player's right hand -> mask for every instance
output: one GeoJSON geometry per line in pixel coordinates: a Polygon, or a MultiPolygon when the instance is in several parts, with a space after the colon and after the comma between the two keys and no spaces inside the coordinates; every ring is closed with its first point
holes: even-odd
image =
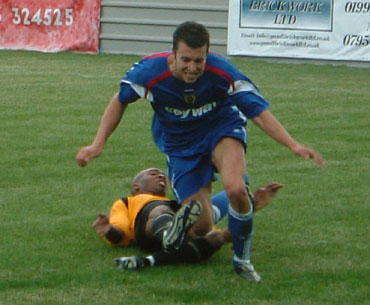
{"type": "Polygon", "coordinates": [[[96,231],[100,237],[104,237],[107,233],[108,232],[110,227],[109,222],[109,218],[106,214],[102,213],[99,213],[97,218],[92,225],[92,226],[96,231]]]}
{"type": "Polygon", "coordinates": [[[258,189],[254,192],[255,202],[254,211],[256,212],[266,207],[269,203],[275,196],[280,188],[284,187],[284,184],[278,183],[273,182],[266,185],[265,186],[258,189]]]}
{"type": "Polygon", "coordinates": [[[76,159],[77,164],[82,167],[86,166],[90,160],[99,156],[100,155],[100,151],[96,149],[93,145],[89,145],[91,146],[82,147],[77,154],[75,159],[76,159]]]}

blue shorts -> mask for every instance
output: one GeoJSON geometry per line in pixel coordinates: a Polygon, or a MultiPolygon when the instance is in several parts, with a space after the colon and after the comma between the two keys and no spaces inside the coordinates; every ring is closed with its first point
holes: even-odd
{"type": "Polygon", "coordinates": [[[197,154],[185,157],[171,156],[167,156],[168,176],[171,183],[171,186],[178,202],[181,202],[190,196],[199,191],[199,189],[207,185],[216,179],[215,173],[216,169],[212,162],[213,151],[217,143],[224,137],[231,137],[240,140],[245,146],[246,144],[247,134],[245,128],[239,124],[240,125],[233,125],[228,127],[224,126],[213,131],[206,136],[202,142],[202,145],[206,145],[208,148],[207,153],[197,154]]]}

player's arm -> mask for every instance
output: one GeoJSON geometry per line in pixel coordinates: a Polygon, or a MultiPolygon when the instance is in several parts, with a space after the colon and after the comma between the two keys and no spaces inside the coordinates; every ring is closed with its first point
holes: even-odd
{"type": "Polygon", "coordinates": [[[118,228],[118,227],[113,225],[109,223],[109,217],[102,213],[98,213],[98,217],[95,221],[92,226],[100,237],[105,238],[113,244],[117,244],[122,240],[124,235],[123,231],[118,228]]]}
{"type": "Polygon", "coordinates": [[[126,108],[127,108],[127,104],[121,103],[118,100],[118,94],[116,94],[111,100],[105,111],[103,116],[98,130],[94,140],[91,145],[83,147],[80,149],[76,156],[76,160],[78,164],[83,167],[87,165],[90,160],[99,156],[107,140],[117,127],[123,115],[126,108]]]}
{"type": "Polygon", "coordinates": [[[259,127],[269,136],[276,141],[287,147],[294,153],[306,159],[312,158],[318,165],[324,166],[325,164],[320,154],[312,149],[301,144],[294,140],[281,124],[272,114],[267,108],[251,120],[259,127]]]}
{"type": "Polygon", "coordinates": [[[233,102],[238,108],[247,118],[252,120],[255,124],[263,130],[266,134],[279,143],[289,148],[294,153],[306,159],[313,158],[318,165],[324,166],[325,164],[321,156],[316,152],[310,148],[303,145],[294,140],[277,119],[272,114],[268,109],[269,103],[262,97],[257,88],[251,82],[242,82],[238,89],[238,91],[230,96],[233,102]]]}

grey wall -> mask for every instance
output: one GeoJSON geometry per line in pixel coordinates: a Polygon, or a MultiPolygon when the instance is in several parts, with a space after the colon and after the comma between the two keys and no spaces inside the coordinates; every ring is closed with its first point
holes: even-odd
{"type": "Polygon", "coordinates": [[[135,0],[128,1],[120,0],[102,0],[101,5],[101,15],[100,46],[101,52],[110,53],[145,55],[169,49],[171,48],[172,34],[177,25],[185,21],[190,20],[202,23],[209,29],[211,37],[211,50],[226,56],[227,42],[228,0],[135,0]]]}

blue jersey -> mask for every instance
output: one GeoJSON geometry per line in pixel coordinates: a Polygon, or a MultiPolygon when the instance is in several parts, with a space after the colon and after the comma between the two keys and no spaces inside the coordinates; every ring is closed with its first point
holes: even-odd
{"type": "Polygon", "coordinates": [[[216,128],[222,129],[224,125],[229,127],[242,126],[247,122],[245,116],[252,119],[268,107],[268,102],[264,100],[257,88],[252,82],[227,60],[216,54],[210,53],[207,58],[204,72],[195,83],[188,84],[174,77],[168,67],[167,59],[171,52],[162,52],[144,58],[132,68],[122,80],[118,100],[123,103],[131,103],[140,98],[144,98],[150,101],[155,113],[153,119],[152,129],[155,142],[164,153],[174,156],[188,156],[206,153],[209,148],[201,142],[216,128]]]}

